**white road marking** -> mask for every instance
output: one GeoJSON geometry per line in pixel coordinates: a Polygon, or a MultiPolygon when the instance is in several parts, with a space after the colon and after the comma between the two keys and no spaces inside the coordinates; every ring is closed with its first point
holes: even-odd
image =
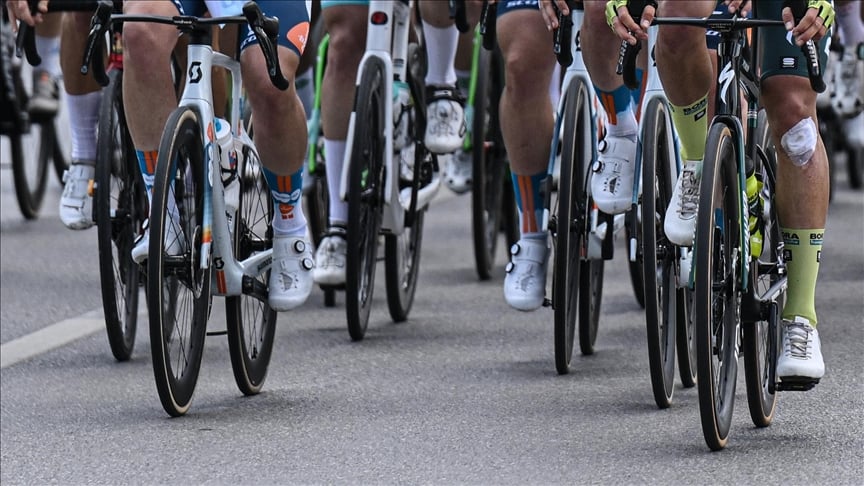
{"type": "Polygon", "coordinates": [[[85,313],[80,316],[61,321],[34,332],[0,345],[0,369],[5,368],[38,355],[65,345],[99,331],[105,329],[105,321],[102,308],[85,313]]]}

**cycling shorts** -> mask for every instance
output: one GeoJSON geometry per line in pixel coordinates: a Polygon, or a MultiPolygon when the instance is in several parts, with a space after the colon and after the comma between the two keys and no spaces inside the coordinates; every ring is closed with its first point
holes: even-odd
{"type": "Polygon", "coordinates": [[[504,14],[511,11],[527,9],[532,9],[537,10],[539,15],[539,7],[538,0],[498,0],[497,15],[499,17],[504,14]]]}
{"type": "MultiPolygon", "coordinates": [[[[256,0],[265,15],[279,18],[279,34],[277,40],[277,44],[289,48],[300,57],[305,47],[310,29],[309,16],[311,4],[311,0],[301,1],[267,0],[256,0]]],[[[202,16],[207,10],[207,3],[203,0],[172,0],[181,15],[202,16]]],[[[240,51],[258,43],[254,33],[244,24],[240,31],[240,51]]],[[[236,14],[229,11],[228,15],[236,14]]],[[[237,2],[242,7],[243,2],[237,2]]]]}
{"type": "MultiPolygon", "coordinates": [[[[804,77],[808,77],[807,64],[800,47],[795,45],[794,41],[783,27],[766,27],[759,30],[759,37],[762,79],[777,75],[794,75],[804,77]]],[[[753,18],[781,19],[783,0],[761,0],[753,3],[754,5],[753,18]]],[[[823,73],[827,63],[830,33],[817,43],[823,73]]]]}

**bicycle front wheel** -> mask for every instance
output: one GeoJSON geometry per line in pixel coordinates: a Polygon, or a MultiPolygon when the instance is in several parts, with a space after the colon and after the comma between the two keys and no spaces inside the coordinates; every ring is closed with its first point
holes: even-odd
{"type": "Polygon", "coordinates": [[[588,87],[583,80],[577,78],[572,81],[565,91],[561,164],[555,227],[553,236],[555,240],[555,253],[553,273],[554,341],[556,371],[560,374],[568,374],[572,355],[578,312],[578,301],[581,276],[580,269],[581,259],[586,250],[587,195],[586,186],[586,174],[593,155],[593,127],[588,87]]]}
{"type": "Polygon", "coordinates": [[[363,69],[354,107],[355,123],[349,175],[346,274],[346,310],[349,334],[354,341],[360,340],[364,337],[368,324],[373,295],[378,246],[378,234],[381,223],[381,214],[384,203],[384,160],[385,142],[384,133],[386,82],[389,82],[382,62],[376,58],[370,58],[363,69]]]}
{"type": "Polygon", "coordinates": [[[646,217],[642,225],[643,237],[643,257],[647,342],[652,390],[658,408],[668,408],[671,404],[674,389],[677,301],[679,294],[677,287],[677,249],[666,237],[663,229],[666,210],[671,199],[675,182],[673,178],[675,164],[673,139],[668,130],[668,112],[665,104],[660,98],[654,98],[648,104],[643,121],[645,129],[642,135],[642,161],[643,191],[642,210],[646,217]]]}
{"type": "Polygon", "coordinates": [[[147,218],[147,200],[132,141],[126,123],[122,97],[122,70],[113,70],[109,75],[110,81],[102,95],[98,130],[99,136],[95,175],[95,219],[98,231],[99,265],[103,308],[109,344],[113,355],[119,362],[130,359],[134,346],[136,336],[140,285],[144,275],[139,265],[132,260],[131,251],[138,236],[143,230],[144,222],[147,218]]]}
{"type": "Polygon", "coordinates": [[[736,385],[741,294],[739,269],[741,264],[741,193],[739,189],[735,140],[729,128],[722,124],[714,124],[708,134],[701,184],[695,250],[695,335],[697,347],[697,368],[700,414],[704,438],[711,450],[719,450],[726,446],[732,419],[736,385]]]}
{"type": "MultiPolygon", "coordinates": [[[[268,306],[266,290],[270,274],[269,270],[258,275],[250,282],[255,291],[236,296],[226,297],[227,334],[232,368],[236,384],[243,394],[252,395],[260,392],[266,377],[273,348],[277,317],[277,313],[268,306]]],[[[234,219],[233,238],[234,257],[240,262],[258,253],[272,249],[272,232],[271,225],[274,209],[271,193],[264,176],[263,168],[255,153],[247,147],[243,147],[242,165],[237,169],[240,176],[240,197],[236,215],[234,219]]]]}
{"type": "Polygon", "coordinates": [[[180,107],[170,115],[161,141],[156,171],[150,223],[148,263],[148,310],[150,318],[150,333],[155,381],[162,405],[169,415],[180,416],[188,411],[197,382],[202,356],[211,294],[210,275],[209,253],[205,254],[203,244],[210,240],[209,229],[204,227],[206,178],[201,122],[197,113],[188,107],[180,107]]]}

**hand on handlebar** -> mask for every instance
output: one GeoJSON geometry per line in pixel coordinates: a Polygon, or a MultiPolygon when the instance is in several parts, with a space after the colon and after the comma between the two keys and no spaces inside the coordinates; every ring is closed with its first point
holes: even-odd
{"type": "Polygon", "coordinates": [[[607,23],[618,36],[629,44],[634,45],[640,40],[647,41],[648,37],[647,32],[656,14],[656,6],[651,4],[654,2],[647,2],[641,13],[639,25],[634,20],[628,8],[628,0],[609,0],[606,5],[606,15],[607,23]]]}
{"type": "Polygon", "coordinates": [[[560,11],[564,15],[569,15],[569,8],[566,0],[539,0],[538,5],[542,15],[546,28],[550,31],[558,28],[559,26],[557,12],[560,11]]]}
{"type": "Polygon", "coordinates": [[[48,0],[39,0],[37,9],[39,10],[35,15],[31,13],[29,0],[7,0],[6,4],[9,15],[10,23],[14,32],[17,32],[17,21],[20,21],[28,25],[33,26],[43,21],[43,14],[47,13],[48,9],[48,0]]]}
{"type": "Polygon", "coordinates": [[[789,6],[784,6],[782,13],[782,18],[785,24],[787,31],[790,31],[795,39],[797,45],[801,46],[811,40],[818,41],[827,35],[828,29],[833,25],[835,17],[835,11],[830,1],[826,0],[808,0],[806,13],[796,25],[793,12],[789,6]]]}

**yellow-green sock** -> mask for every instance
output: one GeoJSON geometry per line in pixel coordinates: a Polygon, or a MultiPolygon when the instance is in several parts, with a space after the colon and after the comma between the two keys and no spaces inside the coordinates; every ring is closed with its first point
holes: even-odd
{"type": "Polygon", "coordinates": [[[707,93],[689,106],[677,106],[670,103],[672,120],[679,136],[681,147],[682,159],[694,161],[703,159],[707,134],[708,121],[707,116],[707,93]]]}
{"type": "Polygon", "coordinates": [[[791,320],[796,316],[807,318],[815,327],[817,320],[815,308],[815,288],[821,257],[823,242],[824,229],[797,229],[781,228],[784,238],[785,258],[787,267],[788,287],[785,306],[782,312],[782,318],[791,320]]]}

